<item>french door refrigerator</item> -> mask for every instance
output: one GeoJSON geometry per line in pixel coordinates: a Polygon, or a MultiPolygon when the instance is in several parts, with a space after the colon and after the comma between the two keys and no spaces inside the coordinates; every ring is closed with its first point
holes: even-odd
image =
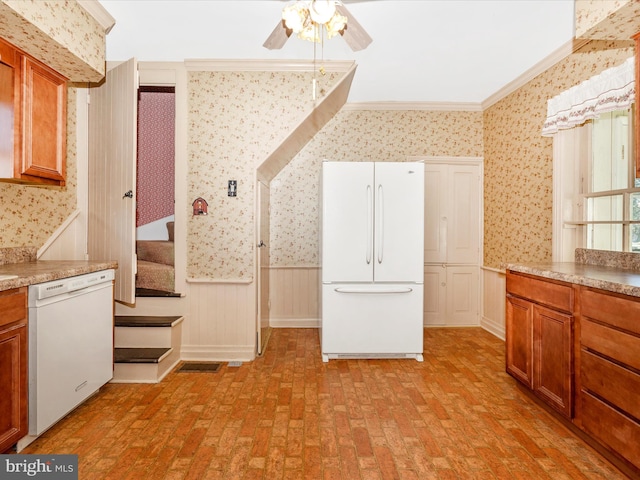
{"type": "Polygon", "coordinates": [[[423,344],[423,308],[424,164],[415,162],[344,162],[324,161],[322,168],[321,191],[322,204],[321,263],[321,346],[323,362],[333,358],[415,358],[422,362],[423,344]]]}

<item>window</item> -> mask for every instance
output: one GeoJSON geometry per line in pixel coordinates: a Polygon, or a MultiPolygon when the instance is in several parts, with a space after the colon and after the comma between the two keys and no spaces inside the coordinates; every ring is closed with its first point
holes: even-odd
{"type": "Polygon", "coordinates": [[[640,251],[640,182],[635,177],[635,166],[632,151],[631,111],[623,110],[603,114],[593,121],[590,138],[591,147],[585,163],[581,162],[581,175],[583,179],[583,195],[584,217],[580,223],[583,231],[582,242],[586,248],[619,251],[640,251]]]}

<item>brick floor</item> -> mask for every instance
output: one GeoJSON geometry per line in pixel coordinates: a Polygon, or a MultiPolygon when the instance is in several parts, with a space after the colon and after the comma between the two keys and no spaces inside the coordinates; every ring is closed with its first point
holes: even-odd
{"type": "Polygon", "coordinates": [[[81,480],[100,479],[364,479],[623,479],[623,475],[522,393],[504,370],[504,343],[480,328],[462,329],[425,329],[424,363],[413,360],[332,360],[326,364],[321,361],[317,329],[274,329],[264,356],[237,368],[224,365],[217,373],[171,373],[159,384],[109,384],[21,453],[78,453],[81,480]]]}

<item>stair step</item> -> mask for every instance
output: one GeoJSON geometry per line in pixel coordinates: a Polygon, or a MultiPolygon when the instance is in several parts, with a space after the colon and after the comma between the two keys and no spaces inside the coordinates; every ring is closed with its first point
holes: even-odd
{"type": "Polygon", "coordinates": [[[177,324],[183,317],[181,316],[127,316],[115,315],[115,327],[171,327],[177,324]]]}
{"type": "Polygon", "coordinates": [[[114,348],[114,363],[145,363],[149,364],[152,363],[159,363],[174,350],[171,348],[114,348]]]}
{"type": "Polygon", "coordinates": [[[169,292],[160,290],[156,290],[144,288],[136,288],[135,295],[137,298],[142,297],[178,297],[182,297],[182,294],[175,292],[169,292]]]}

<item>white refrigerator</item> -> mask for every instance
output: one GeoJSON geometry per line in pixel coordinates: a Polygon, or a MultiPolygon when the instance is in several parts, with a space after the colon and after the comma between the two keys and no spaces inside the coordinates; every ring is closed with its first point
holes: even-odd
{"type": "Polygon", "coordinates": [[[423,304],[424,164],[415,162],[341,162],[325,161],[322,166],[321,197],[322,231],[321,236],[321,347],[323,362],[333,358],[415,358],[422,362],[423,344],[423,304]]]}

